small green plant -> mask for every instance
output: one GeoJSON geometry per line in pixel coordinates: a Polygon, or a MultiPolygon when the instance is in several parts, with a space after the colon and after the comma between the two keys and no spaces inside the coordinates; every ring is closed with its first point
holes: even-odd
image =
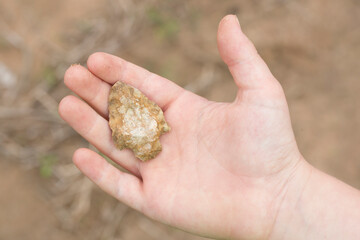
{"type": "Polygon", "coordinates": [[[48,66],[43,69],[43,71],[42,76],[47,85],[50,87],[54,86],[57,82],[55,70],[53,67],[48,66]]]}
{"type": "Polygon", "coordinates": [[[175,38],[179,30],[179,25],[178,21],[174,18],[166,15],[162,12],[155,8],[152,8],[147,11],[147,14],[148,18],[154,27],[155,34],[160,38],[165,39],[171,39],[175,38]]]}
{"type": "Polygon", "coordinates": [[[93,24],[88,20],[81,19],[80,21],[76,22],[76,26],[79,31],[84,34],[86,34],[90,33],[93,29],[93,24]]]}
{"type": "Polygon", "coordinates": [[[40,176],[46,178],[48,178],[52,176],[53,172],[53,168],[57,161],[57,156],[52,154],[47,154],[49,155],[44,155],[44,156],[40,158],[40,167],[39,172],[40,170],[40,176]]]}

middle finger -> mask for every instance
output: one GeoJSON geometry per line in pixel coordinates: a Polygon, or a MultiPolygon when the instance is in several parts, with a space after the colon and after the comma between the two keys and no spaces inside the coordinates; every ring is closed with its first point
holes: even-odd
{"type": "Polygon", "coordinates": [[[80,65],[72,65],[66,72],[64,78],[64,82],[66,86],[83,99],[99,113],[103,117],[108,120],[108,98],[111,86],[107,83],[98,78],[85,68],[80,65]]]}
{"type": "Polygon", "coordinates": [[[131,151],[127,149],[121,150],[117,149],[115,146],[111,136],[111,131],[107,121],[99,115],[89,106],[84,102],[73,96],[67,96],[59,103],[59,112],[61,117],[76,131],[98,149],[103,153],[119,164],[121,166],[137,176],[140,176],[139,169],[140,161],[136,159],[131,151]]]}

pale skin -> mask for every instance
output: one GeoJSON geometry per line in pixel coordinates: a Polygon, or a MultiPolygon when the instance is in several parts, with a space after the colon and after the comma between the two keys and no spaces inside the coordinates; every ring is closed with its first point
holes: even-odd
{"type": "Polygon", "coordinates": [[[88,149],[81,148],[74,153],[73,161],[80,170],[107,193],[135,209],[156,220],[198,235],[221,239],[360,239],[360,195],[359,191],[315,169],[305,161],[298,149],[292,129],[286,100],[282,89],[250,41],[243,33],[235,16],[229,15],[220,22],[218,33],[218,46],[221,57],[228,66],[238,88],[237,98],[230,104],[210,101],[185,90],[170,81],[122,59],[105,53],[95,53],[89,57],[86,68],[79,65],[70,66],[65,75],[65,84],[85,101],[72,96],[64,97],[59,106],[59,113],[76,131],[116,163],[129,171],[125,173],[114,167],[98,154],[88,149]],[[115,148],[108,123],[107,102],[110,88],[117,81],[122,81],[137,88],[162,108],[172,130],[161,137],[163,151],[154,159],[144,163],[136,159],[129,150],[119,150],[115,148]]]}

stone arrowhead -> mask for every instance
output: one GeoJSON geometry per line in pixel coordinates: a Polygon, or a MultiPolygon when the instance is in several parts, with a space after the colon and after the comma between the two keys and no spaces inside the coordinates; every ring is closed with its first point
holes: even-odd
{"type": "Polygon", "coordinates": [[[170,130],[170,128],[165,120],[163,112],[160,107],[150,100],[137,89],[118,80],[111,89],[109,97],[109,124],[112,131],[112,138],[117,148],[122,149],[127,148],[132,150],[137,158],[143,161],[146,161],[155,157],[161,152],[162,148],[160,141],[160,136],[170,130]]]}

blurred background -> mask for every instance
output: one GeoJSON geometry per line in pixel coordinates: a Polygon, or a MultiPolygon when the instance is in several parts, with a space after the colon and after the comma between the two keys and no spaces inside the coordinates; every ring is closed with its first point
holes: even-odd
{"type": "Polygon", "coordinates": [[[217,51],[216,36],[218,23],[225,14],[237,14],[244,31],[255,44],[259,52],[284,88],[288,101],[297,140],[301,151],[307,160],[317,167],[355,187],[360,188],[360,1],[356,0],[251,0],[200,0],[194,1],[172,0],[80,0],[76,1],[20,0],[0,1],[0,239],[69,239],[133,240],[174,239],[202,239],[150,220],[108,196],[81,175],[71,162],[72,153],[79,147],[92,147],[61,120],[57,112],[57,106],[62,97],[71,93],[63,84],[64,71],[73,63],[85,65],[87,57],[95,51],[105,51],[122,57],[170,79],[181,86],[212,100],[223,101],[232,101],[237,90],[217,51]]]}

